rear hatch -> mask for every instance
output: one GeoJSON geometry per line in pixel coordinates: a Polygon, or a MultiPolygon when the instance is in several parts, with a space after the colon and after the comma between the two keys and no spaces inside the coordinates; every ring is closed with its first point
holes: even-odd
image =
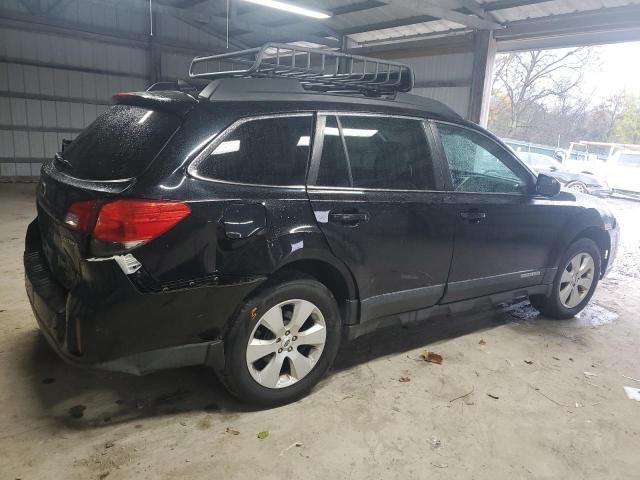
{"type": "Polygon", "coordinates": [[[127,94],[114,97],[119,103],[100,116],[50,162],[44,165],[37,193],[38,218],[42,240],[42,249],[48,265],[56,278],[67,290],[73,289],[81,279],[82,259],[89,256],[89,236],[80,229],[70,228],[68,215],[72,206],[96,199],[98,209],[100,202],[122,196],[147,169],[151,168],[155,159],[180,127],[184,115],[195,101],[191,96],[171,91],[169,101],[165,92],[150,94],[145,92],[140,94],[127,94]]]}

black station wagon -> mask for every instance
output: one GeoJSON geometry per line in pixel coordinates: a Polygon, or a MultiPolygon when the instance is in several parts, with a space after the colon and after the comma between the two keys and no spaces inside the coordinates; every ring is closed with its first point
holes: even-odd
{"type": "Polygon", "coordinates": [[[494,136],[436,101],[407,93],[413,85],[413,73],[404,64],[271,44],[258,49],[193,60],[189,83],[157,84],[145,92],[116,94],[114,105],[43,166],[37,192],[37,217],[28,227],[24,259],[27,292],[42,332],[56,351],[70,363],[137,374],[180,366],[203,364],[213,367],[229,390],[244,400],[268,406],[302,397],[329,369],[342,342],[382,327],[421,321],[429,316],[527,297],[548,318],[570,318],[584,307],[614,260],[618,236],[616,220],[600,200],[562,190],[555,179],[531,171],[494,136]]]}

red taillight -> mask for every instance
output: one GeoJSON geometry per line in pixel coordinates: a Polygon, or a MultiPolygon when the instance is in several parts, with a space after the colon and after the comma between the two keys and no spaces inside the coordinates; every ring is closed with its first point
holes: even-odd
{"type": "Polygon", "coordinates": [[[119,243],[131,247],[155,238],[170,229],[189,214],[191,210],[188,204],[172,201],[136,200],[123,199],[106,203],[101,208],[93,232],[93,238],[101,241],[119,243]]]}
{"type": "Polygon", "coordinates": [[[66,214],[63,222],[75,230],[83,231],[84,232],[88,230],[96,208],[96,201],[92,200],[88,201],[83,201],[72,204],[66,214]]]}
{"type": "Polygon", "coordinates": [[[75,229],[92,234],[94,240],[121,244],[127,248],[131,248],[157,237],[170,229],[190,213],[191,209],[187,204],[174,201],[130,199],[123,199],[105,202],[100,208],[93,229],[90,228],[94,217],[97,201],[83,201],[72,204],[65,217],[65,223],[75,229]]]}

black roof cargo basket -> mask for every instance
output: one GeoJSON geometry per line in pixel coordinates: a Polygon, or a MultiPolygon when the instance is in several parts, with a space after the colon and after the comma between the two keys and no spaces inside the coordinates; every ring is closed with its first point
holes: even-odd
{"type": "Polygon", "coordinates": [[[194,58],[189,69],[190,79],[213,79],[233,77],[246,78],[296,78],[304,88],[308,90],[335,93],[357,93],[375,96],[394,94],[398,92],[408,92],[413,88],[414,76],[412,69],[408,65],[384,60],[347,54],[326,50],[313,49],[278,43],[268,43],[260,47],[229,53],[194,58]]]}

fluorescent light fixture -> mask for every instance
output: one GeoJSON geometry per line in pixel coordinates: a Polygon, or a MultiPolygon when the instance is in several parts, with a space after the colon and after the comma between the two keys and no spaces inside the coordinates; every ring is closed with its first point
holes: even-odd
{"type": "MultiPolygon", "coordinates": [[[[342,132],[345,137],[361,137],[368,138],[374,136],[379,130],[369,129],[343,128],[342,132]]],[[[326,127],[323,134],[333,136],[338,136],[339,132],[338,128],[332,127],[326,127]]]]}
{"type": "Polygon", "coordinates": [[[149,110],[138,120],[138,124],[144,124],[149,117],[153,114],[153,110],[149,110]]]}
{"type": "Polygon", "coordinates": [[[212,153],[212,155],[218,155],[237,152],[240,150],[240,140],[231,140],[229,141],[224,141],[217,146],[212,153]]]}
{"type": "Polygon", "coordinates": [[[301,136],[297,144],[297,146],[304,146],[308,147],[310,144],[310,136],[301,136]]]}
{"type": "Polygon", "coordinates": [[[332,16],[328,13],[323,11],[310,9],[277,0],[245,0],[245,1],[256,4],[280,10],[290,13],[293,13],[318,19],[326,19],[332,16]]]}

